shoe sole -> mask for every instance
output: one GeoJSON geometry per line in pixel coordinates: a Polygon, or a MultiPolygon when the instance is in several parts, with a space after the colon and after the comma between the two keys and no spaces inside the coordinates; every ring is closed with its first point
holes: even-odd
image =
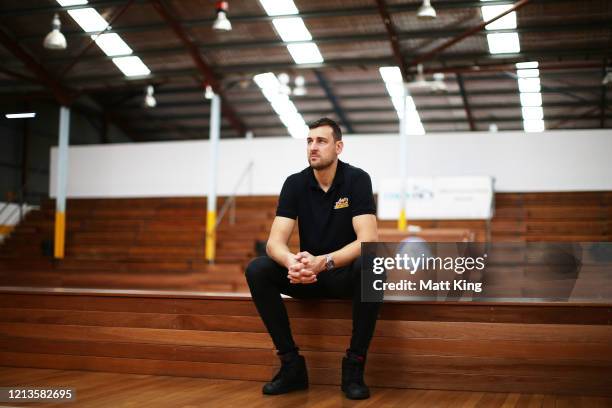
{"type": "Polygon", "coordinates": [[[304,385],[302,385],[294,387],[284,390],[281,392],[267,392],[264,390],[262,390],[262,394],[267,395],[280,395],[295,391],[305,390],[309,388],[308,384],[304,385]]]}

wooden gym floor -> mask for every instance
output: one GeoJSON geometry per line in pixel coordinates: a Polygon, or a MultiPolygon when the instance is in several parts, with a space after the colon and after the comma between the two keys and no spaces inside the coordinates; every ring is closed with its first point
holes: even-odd
{"type": "Polygon", "coordinates": [[[69,387],[76,390],[76,401],[51,404],[45,403],[0,403],[0,407],[33,406],[94,408],[105,407],[171,407],[175,408],[216,407],[374,407],[459,407],[463,408],[476,407],[488,408],[537,407],[582,407],[587,408],[612,407],[612,398],[531,394],[474,392],[379,388],[373,389],[372,398],[360,402],[345,400],[337,386],[311,386],[311,390],[273,397],[260,395],[261,383],[249,381],[216,380],[197,378],[110,373],[98,372],[0,367],[0,387],[14,386],[51,387],[69,387]]]}

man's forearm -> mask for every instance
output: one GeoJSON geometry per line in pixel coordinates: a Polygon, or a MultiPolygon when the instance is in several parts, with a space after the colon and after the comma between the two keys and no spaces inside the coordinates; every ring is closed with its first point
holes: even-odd
{"type": "Polygon", "coordinates": [[[357,239],[338,250],[331,253],[332,258],[334,261],[335,267],[340,267],[348,265],[358,257],[360,256],[361,252],[361,246],[362,240],[357,239]]]}
{"type": "Polygon", "coordinates": [[[287,262],[288,258],[292,254],[289,248],[286,244],[278,243],[271,243],[269,242],[266,246],[266,251],[267,255],[280,265],[285,266],[283,267],[288,267],[287,262]]]}

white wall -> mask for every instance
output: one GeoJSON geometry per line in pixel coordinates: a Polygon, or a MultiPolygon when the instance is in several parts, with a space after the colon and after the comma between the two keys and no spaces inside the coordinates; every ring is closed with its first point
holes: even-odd
{"type": "MultiPolygon", "coordinates": [[[[490,133],[480,132],[437,134],[410,137],[409,146],[409,176],[441,176],[486,175],[494,177],[496,190],[502,192],[612,190],[612,132],[608,130],[565,130],[540,133],[508,132],[490,133]]],[[[68,197],[113,197],[204,196],[207,191],[207,175],[208,141],[179,141],[169,142],[77,146],[70,147],[68,197]]],[[[277,195],[284,180],[290,174],[307,166],[305,155],[305,141],[279,137],[250,140],[234,139],[220,141],[218,179],[219,195],[227,195],[231,193],[244,169],[250,160],[254,161],[252,180],[246,179],[238,194],[277,195]]],[[[398,135],[359,135],[344,137],[345,149],[340,159],[367,170],[372,177],[375,192],[381,179],[398,176],[398,135]]],[[[55,197],[56,147],[51,150],[50,196],[55,197]]]]}

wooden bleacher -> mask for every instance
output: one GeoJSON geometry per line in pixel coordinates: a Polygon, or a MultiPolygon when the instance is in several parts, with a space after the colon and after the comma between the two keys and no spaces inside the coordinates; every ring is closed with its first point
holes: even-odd
{"type": "MultiPolygon", "coordinates": [[[[278,366],[271,342],[248,295],[210,296],[199,293],[177,292],[15,288],[0,288],[0,367],[29,367],[265,381],[269,379],[278,366]]],[[[371,386],[402,388],[612,396],[612,306],[600,304],[450,302],[413,302],[384,303],[368,359],[366,379],[371,386]]],[[[312,384],[339,384],[340,362],[351,333],[351,304],[346,301],[286,301],[296,340],[307,359],[312,384]]]]}
{"type": "Polygon", "coordinates": [[[211,265],[204,260],[206,198],[104,199],[68,200],[66,259],[56,261],[43,254],[42,247],[46,242],[49,249],[53,234],[54,202],[47,200],[40,211],[33,212],[19,225],[0,249],[0,277],[2,283],[11,285],[148,289],[173,289],[232,292],[248,292],[243,273],[245,265],[254,255],[254,244],[257,239],[265,240],[274,214],[275,197],[239,197],[235,226],[230,224],[227,216],[218,228],[217,264],[211,265]]]}
{"type": "MultiPolygon", "coordinates": [[[[0,247],[0,285],[190,290],[233,292],[248,292],[242,273],[246,264],[254,255],[255,241],[266,239],[273,218],[277,198],[273,196],[237,197],[235,225],[231,225],[227,216],[219,226],[216,266],[204,262],[206,198],[82,199],[68,200],[66,259],[57,262],[43,254],[42,247],[46,241],[49,251],[53,233],[54,201],[46,201],[40,210],[31,212],[0,247]]],[[[583,193],[496,193],[496,212],[491,224],[491,238],[496,241],[612,241],[612,192],[587,192],[583,193]]],[[[456,235],[463,240],[485,241],[487,234],[485,221],[469,220],[409,221],[423,228],[422,236],[427,240],[448,238],[456,235]]],[[[392,231],[396,221],[379,221],[381,231],[392,231]]],[[[297,228],[291,239],[292,249],[298,249],[297,228]]],[[[222,197],[218,203],[219,207],[224,203],[222,197]]]]}

